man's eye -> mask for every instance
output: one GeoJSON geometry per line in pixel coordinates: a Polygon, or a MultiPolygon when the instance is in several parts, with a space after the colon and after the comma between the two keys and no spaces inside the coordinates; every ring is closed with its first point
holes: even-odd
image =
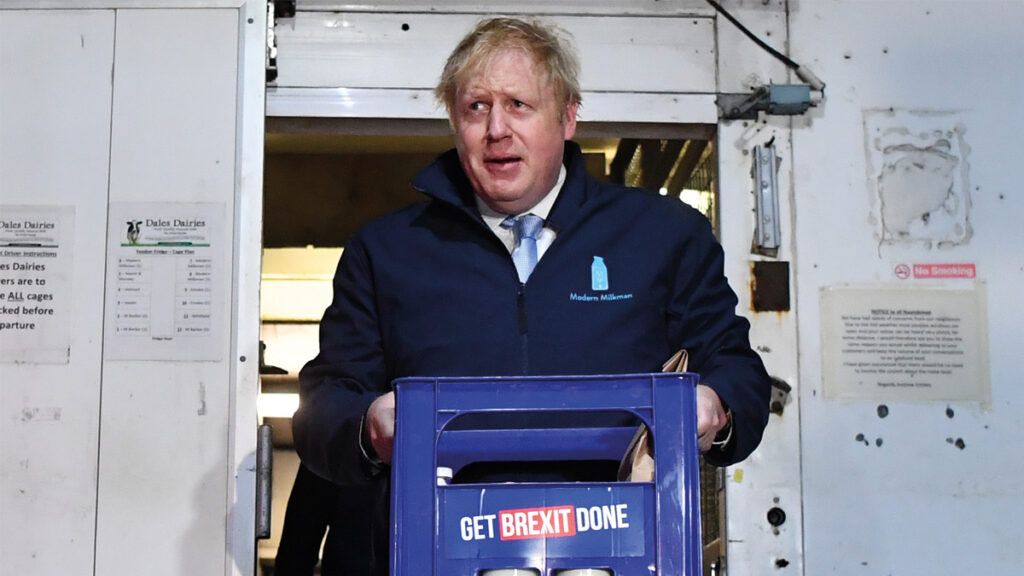
{"type": "Polygon", "coordinates": [[[476,111],[483,110],[485,106],[482,102],[474,102],[469,105],[469,109],[473,111],[476,111]]]}
{"type": "Polygon", "coordinates": [[[527,107],[527,104],[519,100],[514,100],[513,102],[513,106],[517,108],[523,108],[527,107]]]}

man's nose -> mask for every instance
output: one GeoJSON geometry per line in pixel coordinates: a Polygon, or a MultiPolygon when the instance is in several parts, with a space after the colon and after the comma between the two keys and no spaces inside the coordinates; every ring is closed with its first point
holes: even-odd
{"type": "Polygon", "coordinates": [[[499,140],[508,136],[510,132],[505,111],[499,107],[492,107],[488,117],[488,137],[492,140],[499,140]]]}

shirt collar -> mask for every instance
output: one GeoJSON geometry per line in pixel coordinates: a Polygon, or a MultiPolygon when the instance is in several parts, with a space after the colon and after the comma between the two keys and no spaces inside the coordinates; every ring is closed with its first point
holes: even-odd
{"type": "MultiPolygon", "coordinates": [[[[556,200],[565,181],[567,173],[565,166],[561,164],[558,178],[555,185],[550,192],[543,197],[540,202],[525,213],[532,213],[546,220],[556,200]]],[[[476,195],[475,198],[476,205],[485,223],[493,230],[499,230],[501,222],[510,215],[502,214],[492,209],[476,195]]],[[[511,216],[520,216],[518,214],[511,216]]]]}

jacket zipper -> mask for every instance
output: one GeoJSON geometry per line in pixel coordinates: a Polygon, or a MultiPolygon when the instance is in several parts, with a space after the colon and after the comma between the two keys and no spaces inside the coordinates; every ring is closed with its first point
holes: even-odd
{"type": "Polygon", "coordinates": [[[528,326],[526,310],[526,305],[525,284],[519,281],[517,292],[518,324],[520,338],[521,352],[521,369],[522,375],[527,375],[529,366],[528,345],[528,326]]]}

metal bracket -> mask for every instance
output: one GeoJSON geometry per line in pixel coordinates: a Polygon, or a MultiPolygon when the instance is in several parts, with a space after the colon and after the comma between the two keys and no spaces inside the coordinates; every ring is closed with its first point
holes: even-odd
{"type": "Polygon", "coordinates": [[[779,205],[777,179],[778,159],[773,145],[771,141],[767,144],[755,146],[752,173],[754,181],[754,192],[756,200],[756,226],[754,242],[756,252],[773,256],[777,255],[781,242],[781,235],[779,217],[779,205]]]}
{"type": "Polygon", "coordinates": [[[759,111],[771,115],[797,115],[805,113],[809,108],[815,105],[811,97],[811,89],[810,85],[794,84],[784,84],[778,85],[760,86],[750,93],[719,93],[716,100],[721,118],[726,120],[747,119],[757,119],[759,111]]]}
{"type": "Polygon", "coordinates": [[[776,377],[771,377],[772,382],[770,404],[770,413],[775,414],[779,416],[783,415],[785,405],[789,403],[789,399],[792,388],[788,383],[776,377]]]}

